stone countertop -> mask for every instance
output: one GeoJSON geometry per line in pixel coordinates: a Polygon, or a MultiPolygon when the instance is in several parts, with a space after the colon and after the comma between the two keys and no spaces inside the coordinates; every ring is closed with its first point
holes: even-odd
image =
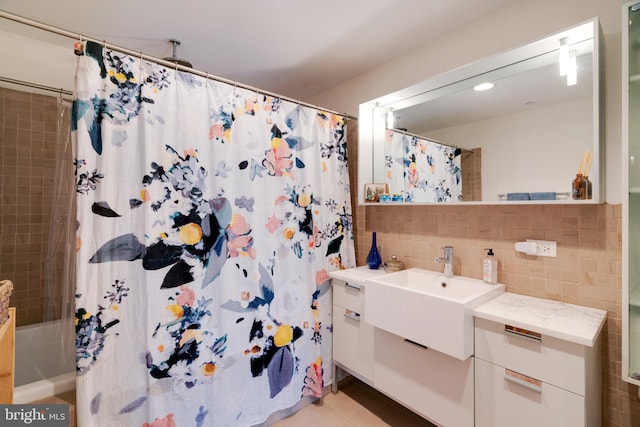
{"type": "Polygon", "coordinates": [[[365,286],[365,280],[382,275],[387,274],[383,268],[375,269],[370,269],[366,266],[362,266],[360,267],[353,268],[342,270],[338,270],[329,272],[329,276],[333,278],[357,284],[361,286],[365,286]]]}
{"type": "Polygon", "coordinates": [[[472,312],[475,317],[506,324],[540,333],[549,336],[590,347],[594,345],[607,317],[607,312],[603,310],[518,294],[505,292],[500,295],[474,308],[472,312]]]}

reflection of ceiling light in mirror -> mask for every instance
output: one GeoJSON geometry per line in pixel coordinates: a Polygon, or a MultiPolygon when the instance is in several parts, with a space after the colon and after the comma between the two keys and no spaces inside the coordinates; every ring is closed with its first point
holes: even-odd
{"type": "Polygon", "coordinates": [[[569,55],[569,47],[568,42],[566,37],[560,39],[559,56],[559,68],[560,76],[566,76],[568,67],[569,55]]]}
{"type": "Polygon", "coordinates": [[[476,91],[483,91],[488,90],[494,87],[494,84],[490,82],[487,82],[476,85],[473,89],[476,91]]]}
{"type": "Polygon", "coordinates": [[[394,127],[394,116],[393,111],[392,109],[387,112],[386,119],[387,128],[389,129],[393,129],[394,127]]]}
{"type": "Polygon", "coordinates": [[[567,65],[567,86],[571,86],[576,85],[577,81],[577,68],[576,51],[572,49],[569,53],[569,59],[567,65]]]}

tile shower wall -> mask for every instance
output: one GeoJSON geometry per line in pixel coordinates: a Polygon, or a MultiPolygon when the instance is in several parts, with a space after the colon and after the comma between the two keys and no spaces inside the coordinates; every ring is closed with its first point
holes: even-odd
{"type": "Polygon", "coordinates": [[[461,155],[462,183],[462,194],[463,200],[470,201],[482,201],[482,177],[481,173],[482,157],[482,148],[474,148],[471,152],[467,151],[463,151],[461,155]]]}
{"type": "Polygon", "coordinates": [[[45,318],[45,275],[44,262],[47,255],[51,204],[53,200],[53,178],[55,174],[58,110],[58,98],[1,88],[0,90],[0,278],[12,280],[15,286],[10,304],[17,307],[17,326],[42,322],[45,318]]]}
{"type": "MultiPolygon", "coordinates": [[[[357,134],[352,134],[349,140],[349,157],[358,265],[364,265],[371,243],[371,233],[375,230],[383,261],[395,255],[408,266],[440,271],[443,265],[435,263],[434,258],[442,254],[441,246],[454,246],[454,274],[481,279],[484,248],[493,248],[499,261],[498,280],[506,285],[507,291],[604,309],[608,311],[608,318],[602,333],[602,405],[604,426],[640,426],[640,402],[637,395],[637,388],[621,380],[621,237],[622,205],[584,205],[424,206],[357,206],[357,134]],[[558,258],[533,257],[514,252],[514,243],[528,238],[557,241],[558,245],[558,258]]],[[[350,129],[358,126],[350,122],[350,129]]]]}

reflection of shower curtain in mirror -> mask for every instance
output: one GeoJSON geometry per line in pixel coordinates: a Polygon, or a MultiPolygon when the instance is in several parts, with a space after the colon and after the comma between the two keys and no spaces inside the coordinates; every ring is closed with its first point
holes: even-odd
{"type": "Polygon", "coordinates": [[[346,156],[345,118],[171,69],[103,48],[88,41],[78,63],[73,122],[77,149],[75,162],[79,227],[76,301],[77,409],[80,426],[245,426],[263,422],[271,413],[294,405],[304,396],[319,396],[331,379],[331,299],[329,271],[355,265],[346,156]]]}
{"type": "Polygon", "coordinates": [[[385,140],[385,178],[392,194],[404,194],[404,201],[417,202],[437,202],[442,203],[462,201],[461,150],[431,141],[427,139],[387,129],[385,140]]]}

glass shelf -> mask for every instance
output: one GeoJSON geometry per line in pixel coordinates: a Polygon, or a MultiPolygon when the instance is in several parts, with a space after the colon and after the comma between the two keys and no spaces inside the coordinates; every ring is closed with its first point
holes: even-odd
{"type": "Polygon", "coordinates": [[[633,163],[635,158],[640,157],[640,127],[634,122],[640,111],[640,75],[639,71],[640,61],[640,45],[635,42],[640,36],[640,10],[636,10],[634,2],[623,6],[625,21],[630,25],[623,29],[623,71],[626,76],[622,79],[628,87],[623,92],[623,101],[624,134],[622,163],[625,170],[623,174],[626,178],[623,205],[624,212],[623,217],[623,280],[622,359],[622,379],[630,383],[640,385],[640,267],[640,241],[637,237],[640,232],[640,170],[633,163]]]}

